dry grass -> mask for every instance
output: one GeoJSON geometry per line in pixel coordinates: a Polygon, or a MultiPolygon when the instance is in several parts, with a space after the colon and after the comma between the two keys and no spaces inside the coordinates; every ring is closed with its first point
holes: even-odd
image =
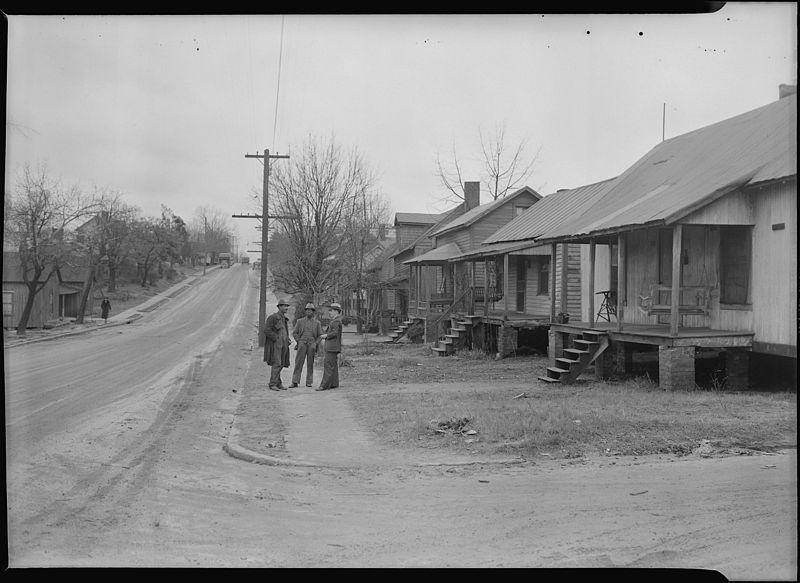
{"type": "Polygon", "coordinates": [[[615,383],[594,381],[589,375],[572,385],[545,385],[536,379],[549,364],[545,356],[527,356],[496,361],[479,353],[464,352],[445,358],[434,356],[427,345],[383,345],[371,343],[347,348],[347,366],[342,373],[351,401],[361,418],[383,439],[398,446],[448,448],[456,450],[529,455],[547,453],[555,457],[574,457],[591,454],[640,455],[660,453],[689,454],[707,439],[717,451],[745,453],[796,444],[796,392],[727,392],[718,390],[664,391],[645,377],[615,383]],[[469,419],[463,430],[450,431],[447,422],[469,419]]]}

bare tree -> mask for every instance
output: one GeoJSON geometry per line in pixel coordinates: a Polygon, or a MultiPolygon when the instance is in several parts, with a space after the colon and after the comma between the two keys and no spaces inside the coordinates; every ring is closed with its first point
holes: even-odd
{"type": "MultiPolygon", "coordinates": [[[[525,152],[529,141],[522,139],[514,146],[507,145],[505,124],[496,125],[493,136],[487,136],[479,129],[479,136],[482,157],[480,161],[480,177],[494,201],[522,187],[531,175],[541,150],[529,158],[525,152]]],[[[459,202],[464,200],[464,159],[459,157],[454,144],[451,153],[452,158],[447,164],[443,163],[441,156],[437,152],[436,161],[436,175],[447,192],[443,200],[459,202]]]]}
{"type": "Polygon", "coordinates": [[[96,202],[79,190],[77,186],[64,187],[49,175],[45,164],[34,170],[26,163],[17,182],[14,194],[6,207],[10,215],[5,224],[8,231],[5,236],[18,247],[23,280],[28,290],[27,299],[17,326],[17,335],[25,335],[36,295],[43,289],[70,252],[67,229],[76,221],[89,215],[97,209],[96,202]]]}
{"type": "Polygon", "coordinates": [[[76,237],[76,249],[80,255],[79,259],[81,266],[86,269],[86,276],[76,318],[76,323],[83,323],[89,296],[98,278],[98,271],[101,264],[105,263],[109,271],[108,291],[114,291],[116,284],[116,269],[120,262],[129,254],[130,250],[127,244],[131,223],[138,212],[136,208],[124,203],[120,193],[106,188],[95,188],[94,199],[97,205],[97,211],[94,217],[77,229],[81,232],[76,237]]]}
{"type": "Polygon", "coordinates": [[[364,299],[363,294],[365,285],[364,276],[365,265],[364,260],[368,247],[374,245],[378,238],[378,234],[381,227],[389,222],[389,209],[387,201],[376,192],[364,190],[353,198],[351,211],[346,215],[344,245],[342,250],[340,266],[343,288],[355,290],[357,333],[362,333],[362,325],[361,310],[364,299]]]}
{"type": "Polygon", "coordinates": [[[232,229],[227,215],[221,210],[209,205],[197,207],[191,223],[188,228],[189,238],[193,247],[198,252],[202,252],[205,256],[209,253],[229,252],[232,229]]]}
{"type": "MultiPolygon", "coordinates": [[[[278,288],[288,293],[302,293],[309,297],[319,297],[333,288],[339,276],[342,257],[346,246],[347,221],[359,201],[374,190],[374,177],[356,148],[346,152],[332,137],[326,141],[309,136],[299,153],[295,153],[285,164],[275,164],[270,193],[270,214],[291,218],[279,218],[277,232],[284,235],[290,246],[289,253],[279,257],[270,253],[270,263],[273,281],[278,288]]],[[[262,231],[262,237],[269,235],[262,231]]]]}

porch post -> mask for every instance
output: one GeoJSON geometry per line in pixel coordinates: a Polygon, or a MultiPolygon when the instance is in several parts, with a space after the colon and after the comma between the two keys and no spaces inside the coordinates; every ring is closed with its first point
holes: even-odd
{"type": "Polygon", "coordinates": [[[617,327],[618,332],[623,330],[624,311],[627,301],[627,290],[626,286],[627,278],[625,257],[626,259],[626,237],[625,233],[618,233],[618,259],[616,311],[617,327]]]}
{"type": "Polygon", "coordinates": [[[484,257],[484,316],[488,317],[488,260],[484,257]]]}
{"type": "Polygon", "coordinates": [[[458,267],[459,263],[447,263],[452,267],[453,287],[453,299],[451,304],[451,308],[455,311],[455,303],[458,296],[458,267]]]}
{"type": "Polygon", "coordinates": [[[568,243],[562,243],[561,248],[562,261],[561,270],[560,286],[561,290],[561,312],[565,314],[568,313],[567,283],[568,259],[568,243]]]}
{"type": "Polygon", "coordinates": [[[417,265],[415,266],[416,282],[416,315],[419,317],[421,313],[420,306],[421,282],[421,266],[417,265]]]}
{"type": "Polygon", "coordinates": [[[556,313],[555,302],[555,276],[557,248],[556,243],[551,243],[551,264],[549,273],[550,277],[549,285],[550,291],[550,303],[551,307],[550,322],[555,322],[556,313]]]}
{"type": "Polygon", "coordinates": [[[679,223],[674,226],[672,253],[672,271],[670,325],[670,336],[677,336],[679,327],[680,317],[679,311],[680,295],[681,254],[682,248],[682,224],[679,223]]]}
{"type": "Polygon", "coordinates": [[[596,319],[595,316],[595,306],[594,302],[595,288],[595,268],[596,246],[596,242],[594,238],[590,239],[589,254],[589,296],[588,300],[589,310],[589,320],[590,328],[594,328],[596,319]]]}
{"type": "Polygon", "coordinates": [[[474,260],[470,263],[471,271],[470,275],[471,281],[470,306],[469,312],[471,315],[475,313],[475,294],[474,290],[476,289],[476,263],[478,263],[474,260]]]}
{"type": "Polygon", "coordinates": [[[627,286],[628,276],[628,267],[625,262],[625,258],[628,254],[627,249],[628,243],[628,239],[625,233],[620,233],[617,237],[617,330],[622,332],[623,324],[625,317],[625,308],[628,304],[628,290],[627,286]]]}
{"type": "Polygon", "coordinates": [[[508,304],[509,286],[509,255],[507,252],[504,256],[504,313],[505,319],[508,319],[508,312],[509,308],[508,304]]]}

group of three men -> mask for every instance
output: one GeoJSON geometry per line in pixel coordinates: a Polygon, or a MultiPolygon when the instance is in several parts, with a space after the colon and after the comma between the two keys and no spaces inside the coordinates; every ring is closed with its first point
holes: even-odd
{"type": "MultiPolygon", "coordinates": [[[[297,320],[291,334],[296,344],[295,348],[297,353],[290,388],[298,387],[304,365],[307,365],[306,378],[306,387],[313,387],[314,359],[320,345],[324,340],[324,363],[323,378],[317,391],[333,389],[339,387],[338,368],[338,358],[341,351],[341,338],[342,326],[340,317],[342,309],[338,303],[331,303],[330,308],[331,319],[326,332],[323,333],[321,323],[315,318],[316,308],[311,302],[305,305],[305,317],[297,320]]],[[[290,357],[289,348],[291,341],[289,334],[289,320],[286,316],[289,306],[288,300],[280,299],[278,303],[278,311],[267,318],[264,329],[265,340],[264,345],[264,361],[272,367],[268,388],[276,391],[288,389],[283,385],[280,375],[282,369],[290,366],[290,357]]]]}

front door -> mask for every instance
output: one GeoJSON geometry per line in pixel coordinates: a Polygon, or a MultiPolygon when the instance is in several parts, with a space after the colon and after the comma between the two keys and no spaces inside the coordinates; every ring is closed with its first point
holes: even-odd
{"type": "Polygon", "coordinates": [[[521,312],[525,312],[525,295],[527,275],[526,272],[527,261],[525,257],[517,257],[516,266],[516,311],[521,312]]]}

